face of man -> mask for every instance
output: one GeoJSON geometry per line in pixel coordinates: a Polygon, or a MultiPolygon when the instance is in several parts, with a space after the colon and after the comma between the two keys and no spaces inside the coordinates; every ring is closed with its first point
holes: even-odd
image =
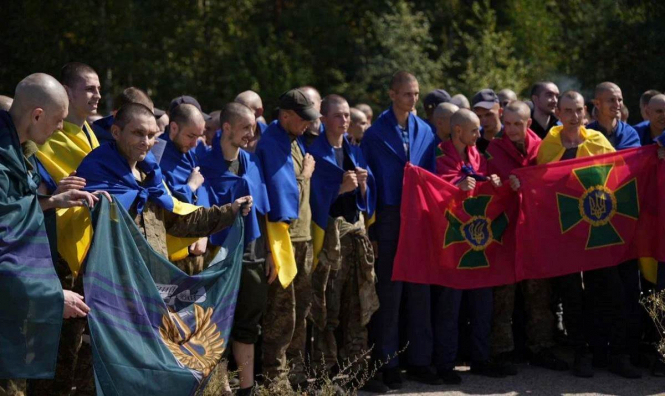
{"type": "Polygon", "coordinates": [[[360,142],[366,130],[368,129],[369,125],[367,118],[365,114],[360,112],[356,115],[360,119],[355,122],[351,122],[348,129],[348,132],[353,138],[356,142],[360,142]]]}
{"type": "Polygon", "coordinates": [[[98,76],[94,73],[86,73],[80,77],[73,87],[66,87],[70,102],[70,111],[74,112],[83,118],[97,113],[98,104],[101,97],[101,88],[98,76]]]}
{"type": "Polygon", "coordinates": [[[622,93],[620,89],[607,89],[600,92],[594,100],[594,105],[597,110],[597,117],[600,119],[610,119],[615,118],[619,120],[621,119],[621,109],[623,102],[622,93]]]}
{"type": "Polygon", "coordinates": [[[342,135],[348,131],[350,123],[350,109],[347,103],[339,103],[335,104],[332,104],[328,109],[327,115],[322,117],[322,121],[326,129],[326,133],[330,133],[334,136],[338,136],[342,135]]]}
{"type": "Polygon", "coordinates": [[[559,91],[557,86],[553,84],[546,84],[539,94],[532,96],[532,100],[535,108],[537,108],[542,113],[550,115],[554,115],[558,101],[559,91]]]}
{"type": "Polygon", "coordinates": [[[389,90],[389,95],[392,101],[394,110],[405,113],[414,111],[419,98],[419,85],[417,81],[412,81],[401,84],[394,90],[389,90]]]}
{"type": "Polygon", "coordinates": [[[665,130],[665,101],[651,101],[647,107],[647,112],[652,128],[658,131],[662,131],[665,130]]]}
{"type": "Polygon", "coordinates": [[[159,131],[160,134],[164,132],[166,128],[167,125],[169,125],[169,118],[167,114],[164,114],[158,119],[156,121],[159,131]]]}
{"type": "Polygon", "coordinates": [[[467,146],[475,146],[476,142],[480,136],[480,124],[478,118],[470,120],[461,125],[455,126],[455,130],[459,138],[460,142],[467,146]]]}
{"type": "Polygon", "coordinates": [[[480,120],[480,124],[483,128],[485,132],[492,134],[498,133],[501,128],[501,108],[499,103],[495,103],[492,109],[487,109],[480,107],[475,107],[473,110],[480,120]]]}
{"type": "Polygon", "coordinates": [[[179,126],[176,122],[171,122],[170,125],[171,139],[178,149],[183,153],[185,153],[197,146],[198,138],[202,137],[205,129],[205,122],[191,122],[179,126]]]}
{"type": "Polygon", "coordinates": [[[285,128],[288,133],[295,136],[302,136],[309,126],[313,124],[311,123],[313,122],[302,119],[295,111],[289,110],[285,110],[282,126],[285,128]]]}
{"type": "Polygon", "coordinates": [[[453,113],[448,113],[438,117],[434,118],[437,136],[443,141],[449,140],[450,134],[450,120],[453,113]]]}
{"type": "Polygon", "coordinates": [[[255,116],[248,114],[243,114],[232,124],[228,123],[224,123],[223,128],[225,139],[228,139],[233,147],[246,149],[252,141],[256,124],[255,116]]]}
{"type": "Polygon", "coordinates": [[[511,141],[515,143],[524,143],[526,137],[527,131],[531,124],[531,118],[526,117],[518,112],[508,110],[504,112],[504,132],[511,141]]]}
{"type": "Polygon", "coordinates": [[[121,130],[116,124],[112,128],[112,134],[116,141],[119,152],[131,163],[139,162],[145,159],[147,154],[153,146],[158,132],[157,124],[153,116],[145,115],[137,116],[121,130]]]}
{"type": "Polygon", "coordinates": [[[31,116],[31,123],[28,129],[28,139],[39,145],[43,145],[54,132],[63,128],[63,122],[68,113],[68,103],[64,103],[61,105],[52,104],[48,109],[38,108],[34,109],[31,116]]]}
{"type": "Polygon", "coordinates": [[[556,115],[562,123],[564,130],[577,130],[582,126],[585,118],[585,105],[581,96],[577,96],[573,99],[566,97],[562,98],[556,111],[556,115]]]}
{"type": "Polygon", "coordinates": [[[213,118],[205,122],[204,135],[206,145],[210,146],[211,145],[217,130],[221,129],[220,128],[216,119],[214,118],[213,118]]]}

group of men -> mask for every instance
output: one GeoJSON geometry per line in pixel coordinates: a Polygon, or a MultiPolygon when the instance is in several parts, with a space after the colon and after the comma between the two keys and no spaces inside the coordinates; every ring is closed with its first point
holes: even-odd
{"type": "MultiPolygon", "coordinates": [[[[569,365],[552,351],[556,326],[554,303],[561,299],[567,340],[574,348],[573,375],[591,378],[595,367],[604,367],[626,378],[639,378],[641,323],[639,300],[641,280],[637,261],[555,279],[529,280],[513,285],[463,291],[445,287],[392,281],[392,268],[399,240],[403,169],[408,162],[437,174],[464,191],[484,182],[520,189],[520,181],[510,174],[515,168],[599,154],[650,144],[665,130],[665,95],[648,90],[639,101],[645,120],[633,128],[621,120],[623,99],[620,87],[606,81],[595,87],[592,116],[578,91],[560,93],[554,82],[535,83],[529,103],[519,101],[513,91],[482,89],[470,99],[438,89],[425,96],[426,121],[415,114],[420,92],[417,78],[404,70],[393,75],[388,90],[391,105],[375,119],[368,104],[351,107],[344,97],[333,94],[323,97],[310,85],[281,94],[273,123],[266,124],[260,95],[245,90],[221,110],[206,114],[195,97],[177,96],[165,111],[158,110],[145,92],[133,86],[122,91],[113,102],[113,113],[103,118],[96,115],[102,91],[97,73],[84,63],[69,63],[62,68],[59,81],[45,74],[32,74],[18,84],[13,100],[0,100],[0,148],[15,164],[2,164],[1,222],[7,221],[14,201],[25,200],[25,209],[40,205],[33,232],[44,232],[43,216],[55,216],[57,226],[47,233],[58,249],[52,249],[52,261],[63,290],[51,299],[64,307],[55,378],[11,378],[7,357],[0,352],[0,393],[50,395],[95,394],[95,385],[82,279],[85,272],[85,231],[72,228],[73,220],[104,196],[125,207],[150,245],[190,276],[202,272],[215,256],[238,212],[245,216],[245,241],[240,286],[228,351],[240,369],[237,395],[251,395],[255,386],[255,356],[260,356],[263,378],[305,390],[310,387],[307,361],[333,376],[339,372],[351,377],[345,384],[381,393],[402,387],[402,366],[411,380],[433,385],[457,385],[463,380],[455,368],[464,331],[468,326],[471,373],[495,378],[518,374],[512,359],[515,302],[518,288],[524,300],[527,358],[531,364],[554,370],[569,370],[569,365]],[[367,380],[363,372],[374,363],[381,365],[380,374],[367,380]],[[254,350],[261,337],[261,351],[254,350]]],[[[0,320],[17,320],[16,316],[0,303],[0,320]]],[[[0,263],[11,259],[0,249],[0,263]]],[[[3,284],[17,281],[0,274],[3,284]]]]}

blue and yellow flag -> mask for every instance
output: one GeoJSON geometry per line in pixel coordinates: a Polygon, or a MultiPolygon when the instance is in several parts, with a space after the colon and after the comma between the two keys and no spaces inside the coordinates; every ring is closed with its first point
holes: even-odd
{"type": "MultiPolygon", "coordinates": [[[[291,152],[291,143],[288,133],[281,126],[278,121],[273,121],[263,134],[257,146],[256,153],[261,160],[270,206],[267,226],[268,240],[272,253],[279,280],[283,287],[287,287],[298,273],[289,233],[289,223],[299,217],[299,209],[300,195],[296,179],[291,152]]],[[[298,138],[298,144],[303,154],[306,152],[303,142],[298,138]]]]}
{"type": "Polygon", "coordinates": [[[209,207],[209,201],[206,189],[203,186],[194,191],[187,184],[190,175],[195,167],[199,166],[198,160],[194,149],[183,154],[169,137],[169,129],[159,137],[166,142],[163,154],[159,163],[165,181],[169,189],[176,198],[181,201],[205,207],[209,207]]]}
{"type": "Polygon", "coordinates": [[[0,111],[0,291],[2,298],[0,302],[0,379],[17,378],[52,378],[55,372],[63,309],[63,295],[61,285],[54,268],[42,211],[38,201],[37,190],[40,178],[34,171],[35,162],[31,162],[33,173],[28,170],[16,130],[8,112],[0,111]]]}
{"type": "MultiPolygon", "coordinates": [[[[212,148],[206,152],[199,158],[200,170],[205,179],[204,185],[207,191],[208,198],[210,203],[219,206],[233,202],[237,198],[248,195],[252,195],[253,205],[249,214],[244,217],[245,225],[245,245],[261,236],[258,216],[265,216],[270,208],[267,193],[259,159],[256,155],[243,150],[239,151],[238,160],[240,165],[239,176],[229,171],[228,164],[224,159],[221,150],[221,132],[218,131],[212,143],[212,148]]],[[[226,229],[211,236],[209,241],[214,245],[221,246],[229,231],[226,229]]]]}
{"type": "MultiPolygon", "coordinates": [[[[310,201],[312,213],[312,232],[314,252],[314,264],[318,263],[318,255],[322,248],[331,207],[337,198],[342,183],[345,170],[338,165],[333,148],[330,144],[324,133],[309,147],[308,152],[315,158],[316,166],[311,180],[310,201]]],[[[374,176],[366,163],[358,146],[352,146],[344,137],[343,144],[343,150],[350,158],[354,166],[368,170],[367,188],[365,197],[363,198],[359,189],[352,193],[356,196],[357,209],[366,214],[368,218],[372,218],[376,203],[374,176]]]]}
{"type": "MultiPolygon", "coordinates": [[[[164,182],[160,168],[152,153],[148,153],[145,159],[135,166],[147,176],[142,186],[135,179],[128,163],[119,153],[115,142],[110,142],[96,149],[82,161],[77,171],[77,176],[87,179],[85,190],[90,191],[104,190],[114,195],[127,211],[136,203],[136,209],[138,213],[142,212],[146,203],[150,201],[171,212],[182,215],[186,215],[198,209],[198,207],[176,199],[171,195],[164,182]]],[[[178,238],[167,235],[167,245],[170,260],[176,261],[187,257],[188,253],[187,247],[198,240],[198,238],[178,238]]],[[[73,262],[80,264],[80,257],[86,257],[80,250],[67,258],[71,268],[73,262]]],[[[90,221],[89,216],[81,216],[78,224],[82,227],[89,227],[90,221]]],[[[90,243],[84,247],[86,253],[90,243]]]]}
{"type": "Polygon", "coordinates": [[[94,239],[89,252],[83,276],[86,300],[91,309],[88,316],[97,389],[97,394],[108,396],[137,395],[193,395],[204,386],[210,373],[221,358],[226,347],[233,320],[241,271],[243,248],[243,220],[238,217],[219,253],[206,270],[194,276],[187,275],[152,249],[118,199],[113,204],[103,198],[93,211],[94,239]]]}

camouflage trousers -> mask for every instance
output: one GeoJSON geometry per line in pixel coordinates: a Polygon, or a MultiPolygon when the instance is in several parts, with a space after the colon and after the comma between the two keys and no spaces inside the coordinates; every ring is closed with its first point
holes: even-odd
{"type": "Polygon", "coordinates": [[[26,379],[0,379],[0,396],[26,396],[26,379]]]}
{"type": "MultiPolygon", "coordinates": [[[[363,259],[359,255],[358,245],[364,237],[356,234],[348,234],[341,238],[341,264],[339,269],[330,270],[325,290],[326,297],[325,302],[326,315],[323,327],[313,326],[313,332],[314,344],[312,358],[314,365],[325,364],[325,369],[329,372],[340,361],[343,368],[347,365],[358,366],[362,361],[361,357],[367,350],[367,329],[363,319],[363,313],[360,288],[363,259]]],[[[318,288],[313,278],[313,287],[318,288]]],[[[314,278],[318,275],[315,270],[314,278]]]]}
{"type": "Polygon", "coordinates": [[[524,296],[526,319],[526,328],[527,346],[532,353],[536,353],[545,348],[553,347],[554,316],[550,308],[551,300],[551,285],[549,279],[535,279],[527,280],[514,284],[495,287],[494,292],[493,321],[491,335],[491,355],[495,356],[499,354],[512,351],[514,347],[512,321],[515,302],[516,287],[520,287],[524,296]]]}
{"type": "Polygon", "coordinates": [[[304,360],[306,351],[307,325],[306,321],[311,307],[312,292],[311,285],[311,275],[313,259],[313,249],[311,240],[306,242],[292,242],[297,268],[297,274],[290,285],[284,288],[278,280],[272,283],[269,288],[267,307],[263,322],[263,374],[270,380],[281,380],[286,379],[286,372],[290,373],[288,379],[292,384],[297,385],[307,380],[304,360]]]}

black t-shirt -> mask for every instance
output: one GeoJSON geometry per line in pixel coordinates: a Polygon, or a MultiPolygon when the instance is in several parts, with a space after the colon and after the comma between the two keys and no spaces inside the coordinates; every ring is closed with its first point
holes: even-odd
{"type": "Polygon", "coordinates": [[[572,159],[576,158],[578,147],[575,147],[571,148],[565,149],[564,153],[559,161],[572,159]]]}
{"type": "Polygon", "coordinates": [[[549,122],[544,129],[533,117],[533,112],[532,117],[533,121],[530,127],[530,129],[536,133],[543,140],[547,134],[552,127],[556,126],[559,120],[555,116],[551,115],[549,118],[549,122]]]}
{"type": "MultiPolygon", "coordinates": [[[[329,212],[329,215],[334,218],[343,216],[345,220],[350,223],[356,223],[359,219],[359,212],[356,204],[357,194],[361,194],[358,188],[356,190],[339,195],[333,203],[329,212]]],[[[351,159],[345,149],[341,148],[334,148],[336,160],[338,164],[344,171],[355,170],[355,167],[351,159]]]]}

